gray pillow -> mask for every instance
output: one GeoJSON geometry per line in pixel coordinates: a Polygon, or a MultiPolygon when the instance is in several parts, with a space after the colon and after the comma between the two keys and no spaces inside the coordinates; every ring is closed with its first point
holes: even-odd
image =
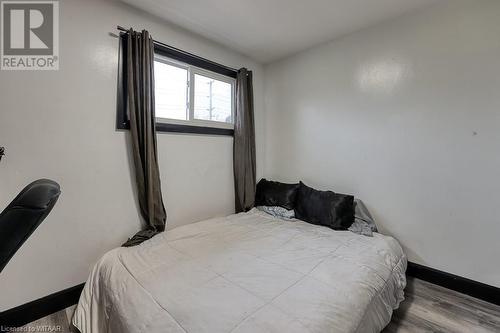
{"type": "Polygon", "coordinates": [[[275,217],[286,220],[291,220],[295,218],[295,213],[293,209],[292,210],[288,210],[285,208],[278,206],[257,206],[257,208],[261,211],[265,212],[275,217]]]}
{"type": "Polygon", "coordinates": [[[369,236],[373,236],[373,232],[377,232],[377,228],[374,220],[367,208],[361,200],[356,198],[354,202],[355,210],[355,218],[354,222],[348,230],[355,233],[362,235],[369,236]]]}
{"type": "MultiPolygon", "coordinates": [[[[360,199],[355,198],[354,201],[355,215],[354,222],[348,230],[354,233],[362,235],[371,237],[373,236],[373,232],[377,232],[377,228],[374,220],[367,208],[364,204],[360,199]]],[[[276,206],[256,206],[257,209],[273,216],[285,220],[293,220],[295,217],[294,210],[288,210],[282,207],[276,206]]]]}

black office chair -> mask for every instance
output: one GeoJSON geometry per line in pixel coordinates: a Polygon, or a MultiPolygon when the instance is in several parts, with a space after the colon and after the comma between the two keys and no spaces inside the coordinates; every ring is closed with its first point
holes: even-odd
{"type": "Polygon", "coordinates": [[[12,257],[51,211],[57,200],[60,194],[60,187],[56,182],[46,179],[41,179],[31,183],[25,187],[0,215],[0,273],[12,257]]]}

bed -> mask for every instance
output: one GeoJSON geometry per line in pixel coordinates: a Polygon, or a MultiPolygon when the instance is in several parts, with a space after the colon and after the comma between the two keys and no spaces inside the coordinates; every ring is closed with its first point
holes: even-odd
{"type": "Polygon", "coordinates": [[[284,221],[253,208],[250,212],[204,221],[176,228],[158,235],[136,247],[114,249],[103,256],[93,269],[83,291],[72,321],[82,333],[182,332],[187,333],[208,332],[212,333],[275,332],[380,332],[389,322],[393,311],[404,298],[406,258],[398,242],[391,237],[375,233],[373,237],[358,235],[348,231],[336,231],[297,220],[284,221]]]}

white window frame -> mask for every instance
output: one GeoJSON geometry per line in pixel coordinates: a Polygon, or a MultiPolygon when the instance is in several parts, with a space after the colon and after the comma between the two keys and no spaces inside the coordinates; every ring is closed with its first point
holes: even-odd
{"type": "Polygon", "coordinates": [[[156,122],[160,123],[184,125],[228,129],[234,129],[235,109],[235,91],[236,79],[184,63],[161,55],[155,54],[154,61],[158,61],[166,64],[184,69],[186,69],[188,74],[186,87],[187,91],[186,112],[187,120],[184,120],[168,118],[156,117],[156,122]],[[202,120],[194,118],[194,103],[195,81],[194,76],[197,74],[220,81],[228,83],[231,85],[231,123],[222,122],[213,120],[202,120]]]}

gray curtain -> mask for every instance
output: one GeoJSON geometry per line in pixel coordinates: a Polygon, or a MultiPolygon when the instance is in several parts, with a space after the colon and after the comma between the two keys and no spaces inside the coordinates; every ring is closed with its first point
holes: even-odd
{"type": "Polygon", "coordinates": [[[165,230],[166,216],[161,190],[159,169],[158,165],[155,120],[154,71],[154,47],[152,38],[147,31],[136,32],[131,29],[128,33],[128,37],[126,45],[127,79],[126,91],[127,97],[127,111],[130,123],[132,157],[134,161],[138,198],[141,214],[147,224],[146,229],[139,232],[125,243],[124,246],[136,245],[160,232],[165,230]]]}
{"type": "Polygon", "coordinates": [[[236,85],[236,104],[233,155],[234,181],[235,191],[235,209],[237,213],[249,210],[254,206],[256,179],[256,163],[255,138],[253,95],[252,72],[244,68],[238,71],[236,85]]]}

